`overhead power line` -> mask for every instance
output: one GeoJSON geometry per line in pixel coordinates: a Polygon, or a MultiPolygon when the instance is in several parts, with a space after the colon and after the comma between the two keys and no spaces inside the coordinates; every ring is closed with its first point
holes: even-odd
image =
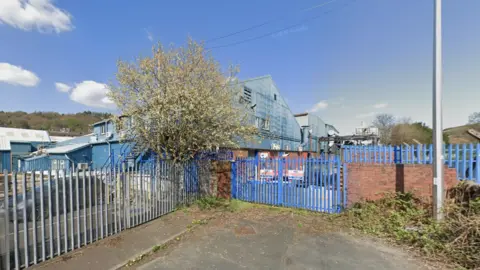
{"type": "MultiPolygon", "coordinates": [[[[321,17],[322,15],[327,14],[331,12],[331,10],[330,10],[316,16],[303,20],[299,23],[288,26],[287,27],[263,34],[258,36],[227,44],[223,45],[209,47],[205,48],[209,50],[215,49],[233,46],[249,42],[263,38],[274,35],[274,34],[292,29],[303,25],[308,22],[315,20],[321,17]]],[[[343,7],[347,6],[357,0],[350,0],[352,1],[346,3],[343,7]]]]}
{"type": "MultiPolygon", "coordinates": [[[[222,39],[242,33],[251,30],[258,28],[271,23],[282,19],[291,14],[289,12],[288,14],[284,14],[278,17],[266,21],[262,23],[251,26],[225,35],[210,39],[205,41],[206,43],[222,39]]],[[[305,12],[319,8],[337,1],[339,0],[330,0],[330,1],[319,4],[311,7],[305,8],[296,12],[296,13],[300,13],[305,12]]]]}

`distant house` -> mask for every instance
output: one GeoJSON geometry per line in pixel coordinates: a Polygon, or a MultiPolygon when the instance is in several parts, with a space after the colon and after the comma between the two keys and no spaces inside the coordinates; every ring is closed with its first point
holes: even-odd
{"type": "Polygon", "coordinates": [[[0,150],[1,154],[0,161],[1,166],[0,169],[5,170],[18,170],[21,165],[21,160],[25,157],[41,148],[48,147],[51,143],[49,135],[47,131],[26,129],[10,128],[0,127],[0,150]]]}
{"type": "Polygon", "coordinates": [[[238,103],[246,107],[251,121],[259,130],[260,136],[255,140],[241,143],[241,150],[235,150],[235,156],[247,156],[254,157],[260,152],[267,152],[271,155],[277,155],[284,152],[296,152],[301,150],[301,129],[288,105],[282,97],[271,76],[265,76],[246,80],[239,82],[235,82],[233,86],[238,95],[238,103]]]}

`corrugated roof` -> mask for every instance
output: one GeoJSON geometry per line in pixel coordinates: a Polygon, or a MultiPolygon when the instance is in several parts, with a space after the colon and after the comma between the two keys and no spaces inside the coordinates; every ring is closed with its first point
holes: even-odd
{"type": "Polygon", "coordinates": [[[54,142],[60,142],[68,140],[75,138],[77,137],[67,136],[50,136],[51,141],[54,142]]]}
{"type": "Polygon", "coordinates": [[[68,153],[75,150],[85,147],[89,145],[89,143],[81,143],[77,144],[73,144],[50,148],[45,149],[45,152],[49,154],[59,154],[68,153]]]}
{"type": "Polygon", "coordinates": [[[10,141],[4,136],[0,136],[0,151],[9,151],[11,150],[10,141]]]}
{"type": "Polygon", "coordinates": [[[10,128],[0,127],[0,136],[4,136],[5,137],[11,142],[50,142],[50,138],[48,133],[47,131],[39,130],[26,129],[10,128]]]}

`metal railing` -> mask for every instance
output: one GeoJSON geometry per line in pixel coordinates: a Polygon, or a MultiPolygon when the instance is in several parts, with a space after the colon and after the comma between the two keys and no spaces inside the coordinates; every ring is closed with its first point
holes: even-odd
{"type": "Polygon", "coordinates": [[[232,165],[232,197],[238,199],[257,203],[297,208],[301,208],[310,210],[331,213],[337,213],[342,211],[346,207],[347,201],[347,175],[341,163],[339,158],[270,158],[264,159],[242,158],[237,159],[232,165]]]}
{"type": "Polygon", "coordinates": [[[44,171],[17,173],[18,172],[0,174],[1,185],[0,198],[0,239],[1,263],[2,269],[18,269],[28,267],[69,252],[109,236],[139,225],[171,212],[181,204],[187,204],[199,198],[198,175],[195,164],[174,165],[171,161],[158,161],[142,164],[137,164],[134,168],[110,170],[60,171],[44,171]]]}
{"type": "MultiPolygon", "coordinates": [[[[382,146],[342,146],[342,152],[343,160],[347,163],[366,163],[389,164],[432,164],[432,158],[433,148],[432,144],[428,145],[424,144],[416,145],[382,146]]],[[[480,183],[480,170],[477,165],[477,161],[480,160],[480,144],[450,144],[443,147],[444,164],[451,168],[456,168],[457,172],[457,178],[461,180],[473,180],[480,183]]]]}

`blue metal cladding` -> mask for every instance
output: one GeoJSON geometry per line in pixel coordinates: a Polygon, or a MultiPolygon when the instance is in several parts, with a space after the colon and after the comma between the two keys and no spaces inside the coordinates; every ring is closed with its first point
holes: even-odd
{"type": "Polygon", "coordinates": [[[249,110],[251,124],[257,125],[261,135],[252,141],[243,142],[239,145],[243,148],[271,150],[288,151],[297,151],[300,145],[301,139],[300,127],[293,114],[281,95],[275,84],[270,76],[261,77],[243,81],[234,86],[237,92],[239,90],[241,95],[245,94],[245,88],[252,93],[248,93],[248,101],[253,110],[249,110]]]}
{"type": "Polygon", "coordinates": [[[4,172],[2,171],[5,170],[10,171],[11,169],[11,156],[10,151],[0,151],[0,172],[4,172]]]}
{"type": "Polygon", "coordinates": [[[44,170],[50,170],[51,168],[51,161],[49,156],[43,155],[44,156],[40,156],[26,159],[22,168],[20,168],[21,171],[25,171],[44,170]]]}
{"type": "Polygon", "coordinates": [[[112,120],[105,120],[105,121],[94,124],[93,129],[93,134],[97,136],[98,140],[99,141],[103,141],[107,139],[106,135],[107,133],[111,133],[111,137],[108,139],[114,141],[119,139],[115,124],[112,120]]]}
{"type": "Polygon", "coordinates": [[[122,148],[123,144],[125,143],[116,142],[111,142],[110,145],[106,143],[101,143],[93,144],[92,147],[92,168],[97,169],[98,169],[102,168],[109,159],[110,155],[110,150],[112,150],[114,154],[114,160],[116,155],[120,154],[122,148]]]}
{"type": "Polygon", "coordinates": [[[22,155],[27,154],[32,152],[33,148],[31,143],[15,142],[11,142],[11,151],[13,155],[22,155]]]}
{"type": "Polygon", "coordinates": [[[25,159],[23,168],[20,169],[23,171],[42,170],[59,169],[52,167],[52,160],[61,161],[64,165],[63,169],[72,169],[72,166],[75,166],[79,163],[87,163],[91,168],[92,160],[92,148],[89,146],[83,148],[72,151],[67,153],[63,153],[46,155],[25,159]]]}

